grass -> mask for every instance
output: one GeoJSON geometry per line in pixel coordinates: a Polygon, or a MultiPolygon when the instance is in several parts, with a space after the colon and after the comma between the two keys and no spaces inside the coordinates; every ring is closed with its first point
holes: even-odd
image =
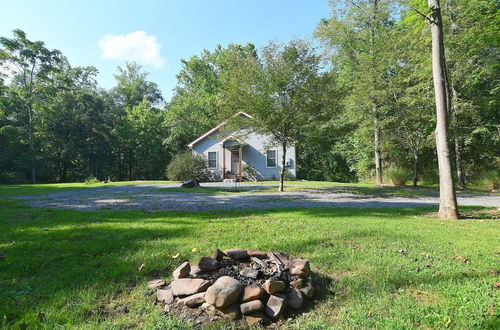
{"type": "Polygon", "coordinates": [[[83,189],[96,188],[131,185],[150,184],[154,183],[159,184],[177,183],[177,181],[120,181],[122,182],[99,183],[85,184],[87,183],[63,183],[41,184],[0,184],[0,197],[18,196],[25,195],[38,195],[50,193],[83,189]]]}
{"type": "MultiPolygon", "coordinates": [[[[195,263],[202,255],[211,255],[214,249],[240,247],[283,251],[310,259],[314,269],[326,280],[325,294],[308,313],[286,324],[286,328],[304,329],[339,328],[499,328],[499,289],[493,286],[500,278],[489,273],[498,268],[500,227],[491,214],[498,218],[498,210],[479,208],[462,208],[470,215],[466,221],[446,221],[428,217],[436,208],[406,209],[292,209],[257,211],[192,212],[90,211],[32,209],[17,201],[2,199],[0,204],[0,326],[7,328],[189,328],[193,325],[162,315],[160,307],[154,306],[145,282],[159,276],[168,280],[173,269],[184,259],[195,263]],[[141,271],[136,270],[140,264],[146,265],[141,271]]],[[[220,323],[217,328],[227,327],[220,323]]]]}

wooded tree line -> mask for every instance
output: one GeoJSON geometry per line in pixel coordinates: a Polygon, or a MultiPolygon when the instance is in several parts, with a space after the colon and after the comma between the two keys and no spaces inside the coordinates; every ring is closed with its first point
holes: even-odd
{"type": "MultiPolygon", "coordinates": [[[[20,29],[0,40],[0,61],[4,74],[0,81],[0,182],[57,181],[80,181],[93,176],[99,179],[126,180],[165,178],[165,170],[171,159],[185,149],[187,143],[238,111],[251,113],[261,123],[256,128],[271,134],[281,146],[296,143],[298,177],[313,180],[354,181],[365,178],[388,182],[386,175],[397,168],[409,174],[415,185],[419,182],[436,183],[438,175],[434,132],[436,123],[431,57],[431,36],[429,24],[424,17],[430,13],[425,0],[390,1],[384,0],[331,1],[332,15],[318,23],[315,36],[321,47],[313,47],[309,41],[297,40],[284,44],[272,42],[258,50],[253,44],[220,46],[183,60],[172,99],[166,103],[157,86],[137,63],[128,63],[117,70],[115,87],[109,90],[99,87],[96,81],[97,70],[92,67],[73,67],[60,51],[47,49],[43,42],[32,42],[20,29]]],[[[453,171],[460,186],[464,187],[487,171],[498,171],[500,143],[498,50],[500,19],[498,2],[485,0],[445,0],[442,6],[446,58],[447,96],[453,171]]]]}

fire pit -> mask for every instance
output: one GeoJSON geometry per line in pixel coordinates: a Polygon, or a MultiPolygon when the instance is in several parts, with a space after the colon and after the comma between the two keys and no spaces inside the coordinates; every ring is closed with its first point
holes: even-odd
{"type": "Polygon", "coordinates": [[[224,318],[234,320],[243,319],[249,324],[264,323],[282,320],[291,314],[301,310],[306,300],[312,300],[314,292],[309,260],[291,257],[283,253],[275,252],[266,252],[254,250],[233,249],[224,251],[216,250],[212,257],[202,257],[196,265],[191,265],[187,262],[181,263],[173,273],[173,281],[169,283],[159,279],[148,282],[149,287],[156,290],[156,302],[163,305],[165,313],[176,316],[181,319],[193,321],[197,325],[210,323],[220,318],[224,318]]]}

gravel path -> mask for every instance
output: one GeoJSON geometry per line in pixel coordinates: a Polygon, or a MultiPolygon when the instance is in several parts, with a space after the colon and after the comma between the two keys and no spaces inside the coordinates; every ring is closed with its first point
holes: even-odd
{"type": "MultiPolygon", "coordinates": [[[[367,208],[407,207],[431,206],[438,205],[439,201],[437,197],[381,197],[360,195],[349,192],[335,191],[326,191],[318,189],[308,189],[298,192],[286,192],[282,193],[272,192],[218,194],[165,192],[155,190],[168,187],[178,187],[178,184],[143,184],[145,185],[116,186],[68,191],[35,196],[20,196],[15,198],[26,200],[33,207],[88,210],[105,209],[137,209],[150,211],[155,210],[180,211],[223,210],[236,209],[259,209],[307,207],[344,207],[367,208]]],[[[500,207],[500,196],[496,195],[459,194],[458,201],[459,205],[475,205],[495,207],[500,207]]],[[[207,183],[202,186],[223,187],[232,187],[232,184],[218,183],[207,183]]],[[[264,186],[243,185],[241,189],[258,189],[264,186]]]]}

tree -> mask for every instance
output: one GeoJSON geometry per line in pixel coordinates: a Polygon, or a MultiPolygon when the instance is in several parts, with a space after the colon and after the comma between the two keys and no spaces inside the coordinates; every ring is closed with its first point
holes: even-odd
{"type": "Polygon", "coordinates": [[[34,125],[36,113],[36,109],[39,105],[39,96],[44,93],[43,88],[40,88],[43,82],[48,80],[50,73],[56,70],[56,66],[61,60],[61,53],[57,50],[50,50],[45,47],[43,41],[30,41],[22,30],[13,30],[14,38],[0,38],[0,64],[9,65],[15,68],[15,78],[13,82],[17,96],[22,103],[23,108],[27,114],[27,119],[25,124],[28,132],[31,173],[31,179],[34,184],[36,181],[36,153],[34,139],[34,125]]]}
{"type": "Polygon", "coordinates": [[[432,37],[432,61],[434,88],[435,92],[436,112],[437,123],[436,124],[436,144],[438,159],[440,182],[440,197],[439,218],[458,219],[458,210],[451,164],[449,145],[448,129],[447,96],[447,79],[446,75],[443,30],[443,26],[441,14],[441,9],[439,0],[428,0],[428,6],[431,13],[426,17],[430,25],[432,37]]]}
{"type": "Polygon", "coordinates": [[[169,135],[165,142],[173,153],[177,153],[185,148],[188,143],[203,133],[216,125],[234,114],[234,109],[223,109],[225,103],[221,99],[222,77],[230,72],[232,67],[231,62],[237,59],[257,58],[255,46],[250,43],[245,45],[231,44],[224,48],[219,45],[212,51],[205,50],[199,55],[195,55],[187,60],[181,60],[182,66],[181,70],[177,75],[177,84],[173,98],[167,107],[168,111],[169,135]]]}
{"type": "MultiPolygon", "coordinates": [[[[142,174],[139,166],[142,162],[138,154],[139,138],[143,133],[136,130],[137,126],[134,120],[139,118],[137,112],[144,110],[149,114],[150,107],[160,106],[163,100],[162,96],[157,84],[147,80],[148,73],[142,71],[141,66],[134,62],[126,64],[124,68],[118,67],[119,72],[115,77],[117,84],[111,91],[112,102],[111,106],[117,114],[113,132],[113,147],[118,166],[118,176],[119,180],[123,180],[126,172],[128,175],[128,180],[138,179],[142,174]]],[[[155,161],[159,165],[158,169],[165,167],[162,163],[165,159],[164,155],[165,151],[162,147],[162,152],[155,154],[159,157],[155,161]]],[[[155,172],[156,178],[162,177],[163,170],[159,170],[155,172]]],[[[165,127],[164,133],[159,136],[166,139],[167,130],[165,127]]]]}
{"type": "Polygon", "coordinates": [[[269,135],[281,148],[281,166],[279,191],[283,191],[286,168],[286,153],[288,148],[298,142],[304,133],[314,130],[314,124],[320,122],[319,118],[324,114],[325,91],[328,85],[328,75],[320,76],[320,58],[306,41],[294,40],[285,45],[272,42],[261,50],[260,59],[254,58],[238,58],[233,60],[232,67],[222,78],[224,99],[226,103],[226,109],[241,109],[254,117],[250,120],[244,119],[235,124],[243,128],[251,128],[258,133],[269,135]]]}
{"type": "Polygon", "coordinates": [[[382,121],[385,115],[385,110],[388,100],[388,95],[386,91],[388,67],[386,52],[388,43],[388,31],[394,23],[392,18],[394,10],[390,1],[380,0],[361,0],[359,1],[331,1],[332,7],[332,16],[327,20],[323,20],[317,27],[316,36],[328,47],[332,50],[333,70],[339,72],[340,78],[351,92],[345,99],[346,107],[351,113],[351,122],[354,118],[360,126],[370,127],[372,132],[371,140],[372,148],[375,172],[375,180],[377,185],[382,185],[382,121]]]}

